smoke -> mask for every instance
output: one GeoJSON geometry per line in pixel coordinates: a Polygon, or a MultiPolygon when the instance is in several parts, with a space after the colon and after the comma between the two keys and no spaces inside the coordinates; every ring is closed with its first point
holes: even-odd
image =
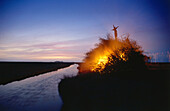
{"type": "Polygon", "coordinates": [[[87,52],[85,57],[79,67],[79,72],[92,72],[109,73],[113,71],[124,70],[126,70],[137,69],[136,65],[140,64],[144,65],[144,63],[147,57],[141,53],[143,53],[143,51],[139,45],[137,45],[136,41],[130,40],[128,35],[125,37],[120,39],[116,39],[116,41],[111,34],[108,34],[106,38],[99,38],[100,42],[99,43],[95,45],[95,48],[88,52],[87,52]]]}

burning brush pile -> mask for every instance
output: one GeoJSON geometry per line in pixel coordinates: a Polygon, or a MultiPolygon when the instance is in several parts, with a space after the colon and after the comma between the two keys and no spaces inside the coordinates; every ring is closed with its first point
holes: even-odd
{"type": "Polygon", "coordinates": [[[146,69],[145,62],[146,61],[148,57],[143,54],[143,51],[142,51],[140,46],[138,45],[137,45],[136,41],[130,40],[128,34],[126,37],[119,39],[114,39],[112,35],[108,34],[106,39],[102,38],[98,39],[101,41],[97,44],[96,43],[96,47],[90,51],[86,53],[86,57],[84,58],[82,63],[79,65],[78,70],[79,68],[79,73],[84,73],[93,72],[102,74],[115,72],[120,71],[133,71],[141,69],[146,69]]]}

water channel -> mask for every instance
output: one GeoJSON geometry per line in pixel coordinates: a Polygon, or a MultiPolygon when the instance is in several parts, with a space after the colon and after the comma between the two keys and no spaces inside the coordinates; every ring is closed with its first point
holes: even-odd
{"type": "Polygon", "coordinates": [[[62,101],[59,95],[58,88],[58,83],[66,76],[70,76],[68,77],[75,76],[76,76],[78,71],[77,68],[78,65],[74,64],[76,65],[72,65],[66,68],[60,69],[59,70],[47,73],[41,75],[28,78],[20,81],[16,81],[5,85],[0,85],[0,107],[1,111],[60,111],[62,105],[62,101]]]}

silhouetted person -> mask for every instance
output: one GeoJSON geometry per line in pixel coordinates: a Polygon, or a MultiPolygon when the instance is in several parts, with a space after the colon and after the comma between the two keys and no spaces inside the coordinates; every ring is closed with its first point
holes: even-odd
{"type": "Polygon", "coordinates": [[[113,30],[112,28],[113,32],[114,30],[115,40],[117,40],[117,28],[120,26],[115,27],[113,24],[113,30]]]}

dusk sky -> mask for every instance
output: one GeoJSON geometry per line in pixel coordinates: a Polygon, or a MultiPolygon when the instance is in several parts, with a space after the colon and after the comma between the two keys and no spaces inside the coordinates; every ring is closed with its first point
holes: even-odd
{"type": "Polygon", "coordinates": [[[95,46],[95,44],[99,42],[98,37],[105,37],[107,33],[112,33],[112,25],[119,26],[118,31],[118,36],[129,33],[131,39],[136,40],[138,44],[142,46],[143,49],[146,53],[170,51],[169,45],[170,35],[170,2],[167,0],[1,0],[0,3],[0,61],[81,61],[83,58],[85,53],[95,46]]]}

